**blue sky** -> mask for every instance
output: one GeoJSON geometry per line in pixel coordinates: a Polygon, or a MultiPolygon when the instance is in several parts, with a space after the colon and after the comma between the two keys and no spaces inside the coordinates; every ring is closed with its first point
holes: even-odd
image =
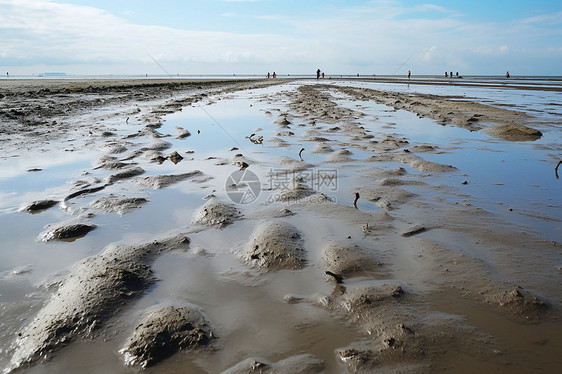
{"type": "Polygon", "coordinates": [[[445,71],[458,71],[462,74],[503,74],[508,70],[515,75],[562,75],[562,2],[541,0],[434,1],[392,0],[352,1],[330,0],[317,1],[289,0],[211,0],[203,1],[161,0],[157,1],[129,0],[0,0],[0,68],[14,75],[58,70],[73,74],[163,74],[162,67],[171,74],[235,74],[276,72],[280,74],[313,73],[318,67],[330,74],[403,74],[410,70],[415,74],[441,74],[445,71]]]}

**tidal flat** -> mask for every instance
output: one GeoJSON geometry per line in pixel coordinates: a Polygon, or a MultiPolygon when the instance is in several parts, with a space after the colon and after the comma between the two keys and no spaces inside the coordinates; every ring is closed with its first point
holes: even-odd
{"type": "Polygon", "coordinates": [[[562,86],[548,82],[467,82],[325,78],[321,79],[173,80],[0,80],[0,365],[5,373],[113,372],[265,373],[476,372],[555,372],[562,364],[562,198],[557,165],[562,159],[562,86]]]}

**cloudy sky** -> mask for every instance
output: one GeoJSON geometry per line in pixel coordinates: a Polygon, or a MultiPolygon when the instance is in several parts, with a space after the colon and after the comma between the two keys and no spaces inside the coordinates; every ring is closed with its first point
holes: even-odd
{"type": "Polygon", "coordinates": [[[312,74],[318,67],[330,74],[403,74],[410,70],[415,74],[441,74],[445,71],[458,71],[462,74],[504,74],[508,70],[515,75],[562,75],[562,2],[557,0],[428,0],[424,1],[404,0],[205,0],[0,0],[0,68],[13,75],[58,71],[74,74],[181,74],[260,74],[275,71],[279,74],[312,74]]]}

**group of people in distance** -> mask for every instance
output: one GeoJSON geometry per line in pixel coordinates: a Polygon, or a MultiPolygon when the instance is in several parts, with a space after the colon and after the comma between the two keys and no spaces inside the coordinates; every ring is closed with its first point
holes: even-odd
{"type": "MultiPolygon", "coordinates": [[[[454,76],[452,71],[450,72],[450,76],[448,72],[445,72],[445,77],[447,78],[451,77],[449,78],[453,78],[454,76]]],[[[457,71],[455,76],[458,77],[459,77],[459,73],[457,71]]]]}
{"type": "Polygon", "coordinates": [[[270,74],[268,71],[267,76],[267,77],[269,80],[272,76],[272,78],[276,78],[276,74],[274,71],[273,74],[270,74]]]}

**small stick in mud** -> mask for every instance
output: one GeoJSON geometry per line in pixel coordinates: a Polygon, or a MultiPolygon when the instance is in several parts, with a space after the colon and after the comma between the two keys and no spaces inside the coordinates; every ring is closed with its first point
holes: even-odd
{"type": "Polygon", "coordinates": [[[343,283],[343,277],[341,275],[337,274],[334,273],[330,271],[328,271],[324,272],[328,275],[332,276],[336,281],[336,282],[340,284],[343,283]]]}
{"type": "Polygon", "coordinates": [[[371,230],[370,229],[368,223],[366,223],[366,224],[362,226],[362,230],[364,234],[364,238],[369,235],[371,230]]]}
{"type": "Polygon", "coordinates": [[[555,168],[555,173],[556,179],[559,179],[558,170],[559,166],[562,164],[562,160],[561,162],[560,160],[555,168]]]}
{"type": "Polygon", "coordinates": [[[357,204],[357,202],[360,197],[359,193],[357,191],[355,194],[355,199],[353,204],[356,209],[358,209],[357,204]]]}
{"type": "Polygon", "coordinates": [[[302,153],[305,149],[306,148],[301,148],[301,150],[299,152],[299,156],[301,161],[304,161],[302,157],[302,153]]]}

